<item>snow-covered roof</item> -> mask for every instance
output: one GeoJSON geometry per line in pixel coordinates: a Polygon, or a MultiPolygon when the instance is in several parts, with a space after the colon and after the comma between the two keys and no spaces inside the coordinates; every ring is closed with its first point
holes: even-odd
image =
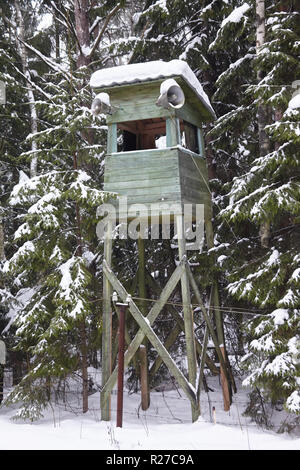
{"type": "Polygon", "coordinates": [[[90,81],[90,86],[97,89],[121,85],[130,84],[160,79],[166,79],[177,76],[183,78],[186,82],[194,91],[204,105],[214,117],[215,114],[208,97],[197,78],[187,63],[182,60],[174,60],[167,62],[159,60],[160,61],[154,61],[142,63],[125,65],[109,68],[100,69],[92,74],[90,81]]]}

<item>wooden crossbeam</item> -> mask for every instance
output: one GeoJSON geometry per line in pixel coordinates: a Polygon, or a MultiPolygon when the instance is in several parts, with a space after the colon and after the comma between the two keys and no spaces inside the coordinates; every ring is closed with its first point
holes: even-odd
{"type": "MultiPolygon", "coordinates": [[[[194,324],[194,313],[191,306],[191,300],[189,280],[186,269],[185,268],[181,280],[181,290],[183,307],[184,325],[184,329],[186,341],[186,349],[188,368],[188,374],[189,382],[196,390],[197,372],[197,363],[195,339],[194,324]]],[[[182,214],[178,214],[176,217],[177,234],[178,244],[178,250],[180,259],[186,256],[186,246],[184,232],[184,219],[182,214]]],[[[200,407],[198,402],[196,407],[192,406],[192,419],[194,423],[197,420],[200,414],[200,407]]],[[[186,261],[186,268],[189,266],[186,261]]]]}
{"type": "MultiPolygon", "coordinates": [[[[145,338],[142,345],[140,346],[139,357],[139,361],[140,365],[139,372],[141,388],[141,395],[142,411],[148,409],[150,405],[150,394],[149,381],[148,360],[148,356],[147,352],[148,348],[148,342],[146,338],[145,338]]],[[[138,293],[140,298],[144,299],[147,297],[147,293],[145,275],[145,248],[144,239],[139,235],[137,244],[138,246],[138,259],[139,263],[138,268],[138,293]]],[[[144,316],[146,315],[147,311],[147,306],[145,300],[142,300],[139,305],[140,309],[144,316]]]]}
{"type": "MultiPolygon", "coordinates": [[[[111,301],[110,303],[111,295],[111,286],[107,278],[104,275],[103,282],[103,305],[102,328],[102,385],[106,383],[111,373],[112,346],[111,341],[111,301]]],[[[104,239],[104,257],[107,263],[111,265],[112,251],[112,219],[108,219],[107,232],[104,239]]],[[[102,407],[102,419],[106,420],[110,420],[110,400],[107,400],[102,407]]]]}
{"type": "MultiPolygon", "coordinates": [[[[160,355],[168,368],[184,391],[191,402],[192,406],[196,408],[197,406],[196,392],[193,386],[188,381],[184,375],[177,366],[175,362],[172,358],[151,327],[149,319],[144,317],[132,299],[129,302],[129,310],[140,327],[141,335],[139,336],[146,336],[160,355]]],[[[125,303],[128,296],[128,294],[124,288],[105,261],[103,263],[103,271],[105,275],[109,280],[112,286],[125,303]]],[[[178,281],[175,284],[175,279],[173,279],[172,286],[172,291],[183,274],[185,267],[185,262],[176,268],[182,267],[178,281]]]]}

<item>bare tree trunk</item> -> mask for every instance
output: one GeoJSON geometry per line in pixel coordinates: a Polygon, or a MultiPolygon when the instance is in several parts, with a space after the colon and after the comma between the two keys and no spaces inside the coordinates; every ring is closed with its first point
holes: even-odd
{"type": "Polygon", "coordinates": [[[89,8],[89,0],[75,0],[74,4],[75,12],[75,16],[76,34],[77,36],[79,49],[77,59],[77,66],[78,68],[82,66],[90,64],[90,44],[89,21],[89,14],[88,16],[89,8]]]}
{"type": "MultiPolygon", "coordinates": [[[[90,60],[88,55],[90,43],[89,24],[88,10],[89,4],[88,0],[75,0],[74,4],[75,20],[76,36],[77,40],[78,52],[76,64],[78,68],[89,64],[90,60]]],[[[81,354],[82,388],[82,399],[83,413],[88,412],[88,352],[86,332],[86,322],[82,319],[80,326],[80,336],[81,342],[80,346],[81,354]]],[[[77,235],[77,244],[78,248],[77,252],[79,256],[82,256],[83,250],[83,243],[81,231],[81,217],[79,204],[76,203],[77,235]]],[[[74,169],[78,170],[78,164],[77,155],[74,155],[74,169]]]]}
{"type": "MultiPolygon", "coordinates": [[[[31,79],[30,72],[28,65],[28,57],[26,48],[24,44],[25,38],[25,30],[24,23],[20,6],[19,0],[15,0],[15,7],[16,11],[17,23],[19,31],[18,35],[21,41],[17,41],[17,48],[21,57],[23,73],[29,81],[27,91],[27,95],[29,103],[31,119],[31,133],[33,134],[37,133],[38,129],[37,120],[37,113],[34,94],[32,88],[29,83],[31,79]]],[[[33,177],[37,175],[37,156],[33,153],[30,163],[30,176],[33,177]]],[[[37,145],[35,139],[33,139],[31,144],[33,152],[37,150],[37,145]]]]}
{"type": "MultiPolygon", "coordinates": [[[[74,0],[75,28],[75,37],[77,44],[78,51],[76,63],[77,67],[87,66],[90,64],[92,56],[101,39],[110,19],[118,10],[121,6],[121,4],[117,4],[109,14],[108,14],[103,26],[94,42],[93,49],[91,47],[91,39],[89,15],[90,0],[74,0]]],[[[81,350],[81,364],[82,376],[83,412],[88,411],[88,349],[86,331],[86,323],[83,319],[80,326],[81,350]]],[[[78,256],[82,256],[83,250],[83,243],[81,231],[81,217],[79,204],[76,202],[76,208],[78,248],[78,256]]],[[[85,139],[91,143],[93,142],[93,134],[89,131],[83,130],[82,134],[85,139]]],[[[76,153],[74,156],[74,169],[76,170],[86,162],[79,161],[76,153]]]]}
{"type": "MultiPolygon", "coordinates": [[[[268,123],[268,107],[262,103],[258,105],[257,115],[258,123],[259,150],[261,158],[262,157],[268,154],[270,150],[270,142],[267,134],[265,128],[268,123]]],[[[265,41],[265,0],[256,0],[256,53],[258,55],[265,41]]],[[[259,232],[261,240],[261,246],[268,249],[271,232],[270,222],[266,216],[265,220],[261,223],[259,232]]],[[[261,70],[258,70],[257,77],[258,83],[263,78],[263,74],[261,70]]]]}
{"type": "Polygon", "coordinates": [[[54,21],[55,35],[55,54],[56,62],[59,63],[60,63],[60,29],[56,11],[54,7],[52,7],[52,12],[54,21]]]}

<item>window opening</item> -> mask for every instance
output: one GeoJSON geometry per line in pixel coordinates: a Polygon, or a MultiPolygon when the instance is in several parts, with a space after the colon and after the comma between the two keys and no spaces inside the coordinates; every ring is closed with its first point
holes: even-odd
{"type": "Polygon", "coordinates": [[[147,149],[166,148],[166,122],[164,118],[154,118],[150,119],[118,123],[118,135],[123,137],[118,140],[121,143],[118,147],[118,151],[123,152],[147,149]]]}

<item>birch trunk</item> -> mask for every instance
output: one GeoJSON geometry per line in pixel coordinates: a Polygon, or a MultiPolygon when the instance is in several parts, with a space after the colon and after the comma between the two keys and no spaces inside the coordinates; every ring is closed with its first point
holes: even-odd
{"type": "MultiPolygon", "coordinates": [[[[18,36],[22,42],[17,40],[17,48],[21,57],[23,73],[28,80],[27,89],[27,95],[29,103],[31,120],[31,133],[33,134],[37,133],[38,129],[37,120],[38,119],[37,114],[35,99],[32,87],[30,85],[31,76],[30,75],[30,71],[28,65],[28,57],[25,45],[23,44],[25,40],[25,28],[20,5],[19,0],[15,0],[15,5],[17,21],[18,29],[18,36]]],[[[37,155],[33,153],[30,164],[30,176],[33,177],[37,175],[37,155]]],[[[31,146],[31,149],[34,153],[37,149],[37,145],[35,140],[33,138],[31,146]]]]}
{"type": "Polygon", "coordinates": [[[59,63],[60,63],[60,28],[58,19],[57,14],[54,7],[52,5],[52,11],[54,23],[55,35],[55,54],[56,62],[59,63]]]}
{"type": "MultiPolygon", "coordinates": [[[[75,25],[78,51],[76,63],[77,67],[86,66],[90,63],[90,59],[87,53],[89,50],[90,43],[89,24],[89,18],[88,14],[89,8],[89,0],[75,0],[74,5],[75,21],[75,25]]],[[[82,401],[83,413],[88,412],[88,348],[86,330],[86,321],[82,319],[80,327],[80,333],[81,345],[80,343],[81,359],[82,387],[82,401]]],[[[78,256],[82,256],[83,252],[83,242],[81,230],[81,213],[79,204],[76,202],[76,215],[78,256]]],[[[77,159],[77,154],[74,157],[74,169],[78,170],[81,165],[80,160],[77,159]]]]}
{"type": "Polygon", "coordinates": [[[1,215],[0,213],[0,262],[4,261],[5,259],[4,242],[4,233],[2,220],[1,215]]]}
{"type": "MultiPolygon", "coordinates": [[[[262,157],[268,154],[270,149],[270,144],[268,136],[265,130],[265,128],[268,123],[268,107],[261,102],[258,106],[257,114],[258,124],[259,152],[261,157],[262,157]]],[[[265,28],[265,0],[256,0],[256,54],[258,55],[265,41],[265,37],[266,33],[265,28]]],[[[259,232],[261,240],[261,246],[268,249],[271,232],[270,223],[267,217],[261,223],[259,232]]],[[[257,81],[260,82],[263,77],[263,72],[258,69],[257,76],[257,81]]]]}
{"type": "Polygon", "coordinates": [[[74,4],[75,14],[75,20],[76,32],[78,43],[79,48],[77,59],[77,67],[85,66],[90,63],[90,44],[89,21],[89,14],[88,16],[89,8],[89,0],[75,0],[74,4]]]}
{"type": "MultiPolygon", "coordinates": [[[[75,30],[75,36],[78,50],[76,64],[78,68],[89,65],[90,64],[94,49],[91,48],[91,44],[90,21],[89,16],[90,0],[74,0],[75,30]]],[[[86,331],[86,323],[84,319],[80,327],[81,347],[81,365],[83,385],[82,391],[83,399],[83,412],[88,411],[88,345],[86,331]]],[[[84,248],[83,245],[84,242],[81,235],[81,212],[79,204],[76,202],[76,212],[78,240],[78,256],[82,256],[84,248]]],[[[84,160],[84,157],[79,159],[77,153],[74,159],[74,169],[76,170],[87,164],[84,160]]],[[[87,141],[91,144],[93,143],[93,134],[91,130],[82,129],[82,134],[87,141]]],[[[104,32],[112,15],[121,7],[119,3],[107,17],[101,32],[104,32]]],[[[102,35],[99,33],[98,42],[94,43],[94,48],[98,45],[102,35]]],[[[82,86],[86,85],[82,82],[82,86]]]]}

